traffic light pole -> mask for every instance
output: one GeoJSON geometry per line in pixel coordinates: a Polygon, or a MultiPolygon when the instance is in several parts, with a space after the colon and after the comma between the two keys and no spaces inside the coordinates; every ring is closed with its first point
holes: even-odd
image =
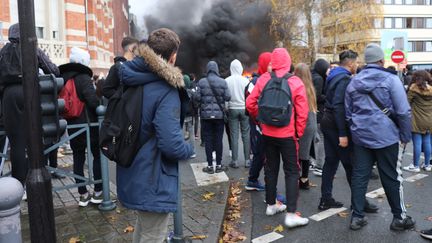
{"type": "Polygon", "coordinates": [[[41,115],[40,98],[38,78],[38,65],[36,53],[37,47],[37,40],[35,30],[34,0],[18,0],[18,7],[20,30],[20,41],[22,57],[23,86],[25,107],[25,115],[27,140],[27,153],[29,162],[29,171],[27,177],[26,187],[28,202],[29,215],[31,239],[31,243],[56,243],[56,238],[53,206],[52,191],[52,186],[50,176],[44,165],[44,160],[42,140],[42,132],[41,115]]]}

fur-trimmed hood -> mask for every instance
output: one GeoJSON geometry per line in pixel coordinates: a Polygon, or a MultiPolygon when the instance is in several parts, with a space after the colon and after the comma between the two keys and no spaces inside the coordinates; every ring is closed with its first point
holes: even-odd
{"type": "Polygon", "coordinates": [[[426,86],[426,89],[425,90],[421,90],[416,84],[415,84],[411,85],[411,86],[409,90],[422,96],[431,96],[432,98],[432,85],[431,87],[428,83],[426,86]]]}
{"type": "MultiPolygon", "coordinates": [[[[136,64],[144,64],[144,66],[140,65],[139,70],[144,72],[149,71],[155,74],[167,82],[167,83],[176,88],[182,88],[185,86],[182,73],[180,69],[170,64],[159,55],[156,54],[149,46],[145,45],[140,45],[139,50],[139,58],[143,59],[144,62],[137,61],[136,64]]],[[[133,63],[136,59],[132,61],[133,63]]]]}

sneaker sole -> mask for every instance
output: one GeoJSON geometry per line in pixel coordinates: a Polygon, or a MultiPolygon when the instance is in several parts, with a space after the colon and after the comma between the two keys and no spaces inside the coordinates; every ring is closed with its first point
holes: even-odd
{"type": "Polygon", "coordinates": [[[80,200],[79,205],[81,207],[87,207],[90,201],[85,202],[81,202],[80,200]]]}
{"type": "Polygon", "coordinates": [[[390,230],[397,231],[401,231],[410,230],[414,228],[416,226],[414,225],[410,226],[409,228],[401,227],[396,227],[390,226],[390,230]]]}
{"type": "Polygon", "coordinates": [[[90,199],[90,202],[94,204],[101,204],[103,200],[104,199],[90,199]]]}
{"type": "Polygon", "coordinates": [[[291,225],[286,223],[285,224],[286,227],[291,228],[299,227],[308,225],[309,221],[303,224],[295,224],[291,225]]]}
{"type": "Polygon", "coordinates": [[[428,239],[432,240],[432,235],[428,235],[426,234],[420,233],[421,236],[427,239],[428,239]]]}
{"type": "Polygon", "coordinates": [[[265,189],[261,189],[254,187],[245,186],[245,189],[249,191],[265,191],[265,189]]]}

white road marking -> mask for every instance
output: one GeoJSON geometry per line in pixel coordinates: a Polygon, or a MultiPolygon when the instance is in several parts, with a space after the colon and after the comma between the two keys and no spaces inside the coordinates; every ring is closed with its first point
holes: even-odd
{"type": "Polygon", "coordinates": [[[385,192],[383,188],[379,188],[379,189],[372,191],[366,194],[366,197],[371,198],[376,198],[380,196],[385,194],[385,192]]]}
{"type": "Polygon", "coordinates": [[[211,174],[207,174],[201,170],[206,167],[208,163],[204,162],[206,163],[192,163],[191,166],[196,179],[197,185],[200,186],[206,186],[212,184],[228,181],[229,181],[229,179],[225,172],[211,174]]]}
{"type": "Polygon", "coordinates": [[[252,240],[252,243],[269,243],[275,241],[284,237],[284,236],[275,232],[271,232],[271,233],[266,234],[256,238],[252,240]]]}
{"type": "Polygon", "coordinates": [[[309,218],[316,221],[320,221],[327,218],[332,216],[336,214],[344,211],[348,209],[344,207],[340,208],[332,208],[321,212],[311,216],[309,218]]]}
{"type": "Polygon", "coordinates": [[[414,182],[418,180],[422,179],[428,176],[427,174],[423,174],[419,173],[421,174],[417,174],[413,176],[409,177],[404,180],[407,182],[414,182]]]}

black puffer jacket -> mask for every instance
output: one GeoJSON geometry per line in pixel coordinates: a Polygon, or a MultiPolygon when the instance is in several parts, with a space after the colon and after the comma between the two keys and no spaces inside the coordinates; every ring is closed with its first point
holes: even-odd
{"type": "Polygon", "coordinates": [[[197,91],[195,97],[196,102],[199,103],[201,118],[204,119],[223,119],[223,112],[218,104],[225,108],[225,102],[228,102],[231,98],[230,92],[229,92],[226,81],[220,77],[219,70],[217,63],[211,60],[207,65],[207,77],[203,78],[198,82],[197,91]],[[212,86],[215,93],[214,96],[210,85],[212,86]]]}
{"type": "Polygon", "coordinates": [[[66,83],[69,79],[73,78],[75,82],[75,86],[79,99],[85,103],[86,110],[81,113],[80,117],[74,119],[68,120],[68,124],[78,124],[87,123],[86,115],[86,111],[91,122],[97,121],[96,109],[99,104],[99,100],[96,94],[96,91],[92,83],[91,78],[93,74],[92,70],[88,67],[81,64],[75,63],[70,63],[59,66],[61,75],[66,83]]]}
{"type": "Polygon", "coordinates": [[[316,97],[318,108],[317,120],[319,124],[320,123],[324,109],[325,99],[324,89],[325,87],[325,81],[327,77],[327,71],[330,66],[330,65],[326,60],[322,59],[318,59],[315,63],[313,68],[311,72],[312,74],[312,78],[316,93],[316,97]]]}

